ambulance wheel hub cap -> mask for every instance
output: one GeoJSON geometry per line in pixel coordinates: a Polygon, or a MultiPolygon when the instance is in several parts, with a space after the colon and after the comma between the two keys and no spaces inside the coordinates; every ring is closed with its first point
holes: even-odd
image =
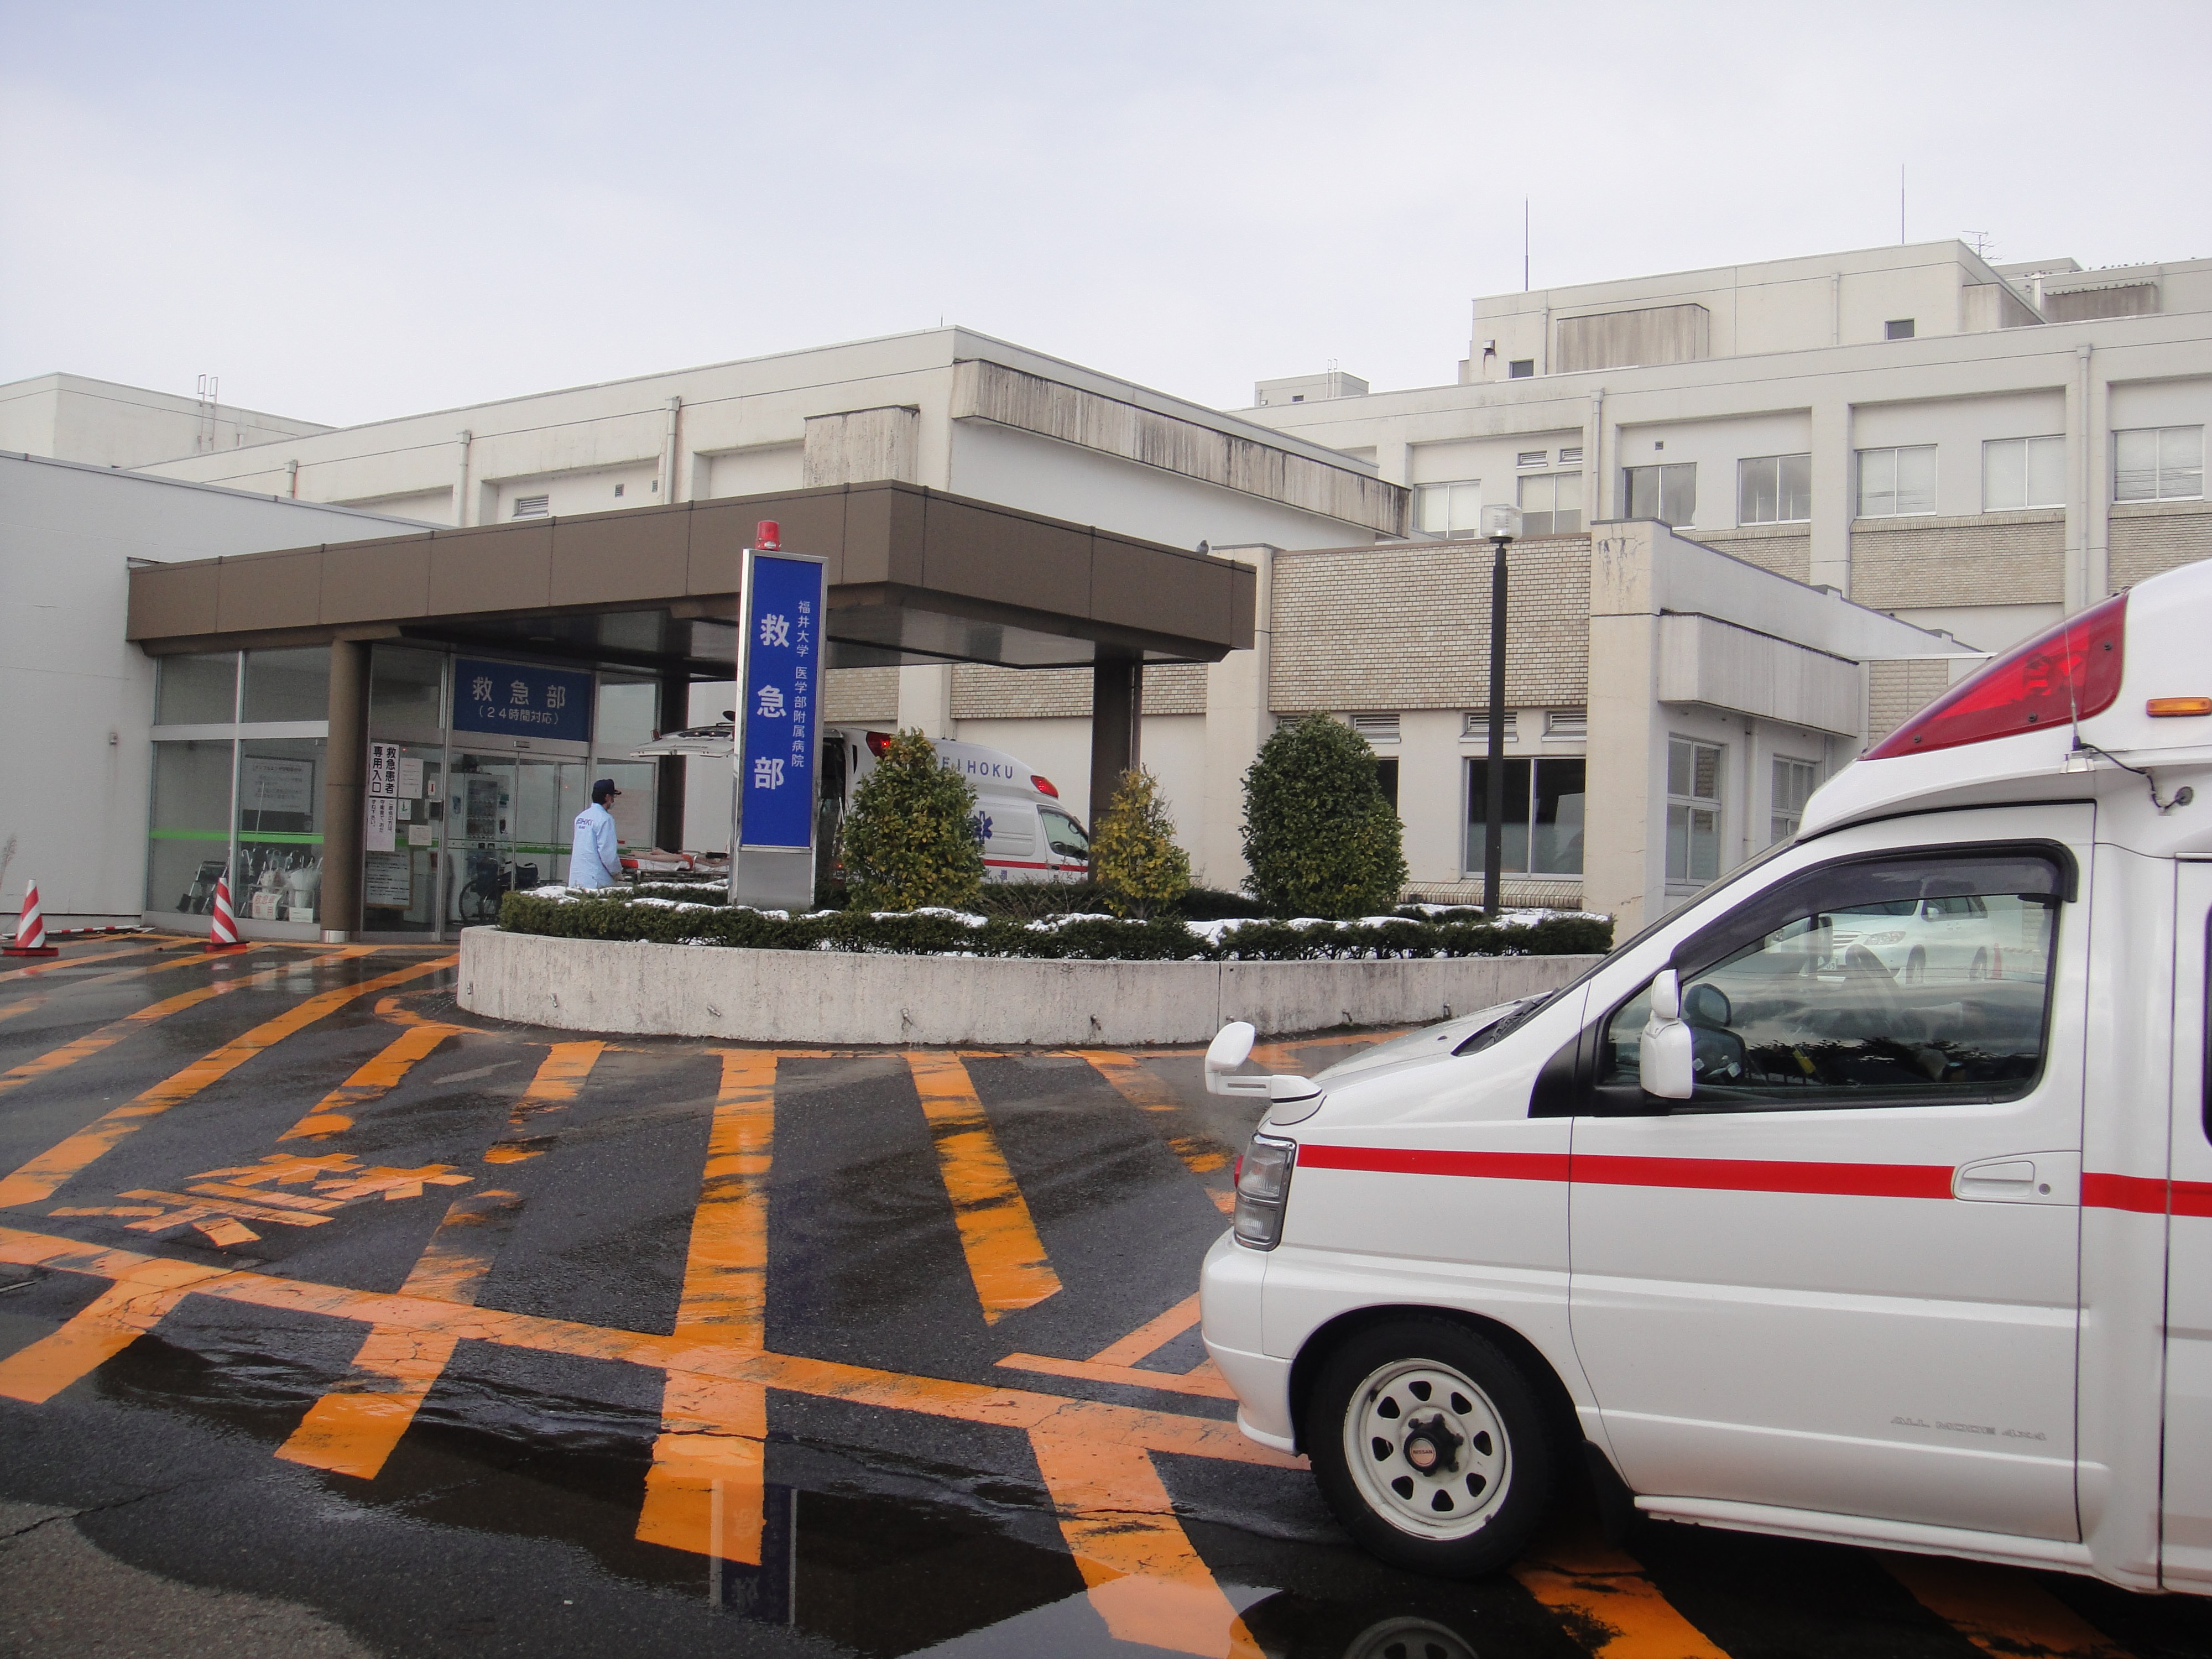
{"type": "Polygon", "coordinates": [[[1346,1460],[1362,1497],[1374,1511],[1408,1534],[1439,1540],[1465,1537],[1484,1525],[1504,1498],[1510,1478],[1510,1450],[1498,1409],[1481,1389],[1451,1366],[1425,1360],[1395,1360],[1372,1373],[1352,1395],[1344,1426],[1346,1460]]]}

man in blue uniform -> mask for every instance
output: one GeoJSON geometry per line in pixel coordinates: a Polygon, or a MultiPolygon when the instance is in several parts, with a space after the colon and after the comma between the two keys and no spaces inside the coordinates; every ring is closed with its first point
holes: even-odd
{"type": "Polygon", "coordinates": [[[621,793],[611,779],[597,780],[592,789],[592,804],[576,816],[568,881],[571,887],[590,889],[604,888],[617,884],[623,875],[617,848],[616,825],[606,803],[621,793]]]}

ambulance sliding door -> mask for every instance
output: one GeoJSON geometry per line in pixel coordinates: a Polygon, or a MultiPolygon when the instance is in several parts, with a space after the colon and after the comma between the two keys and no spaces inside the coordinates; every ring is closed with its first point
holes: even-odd
{"type": "Polygon", "coordinates": [[[2185,862],[2178,869],[2175,945],[2170,1188],[2167,1237],[2164,1459],[2160,1575],[2168,1585],[2199,1591],[2212,1588],[2212,1097],[2208,1091],[2208,1015],[2212,1010],[2212,863],[2185,862]]]}

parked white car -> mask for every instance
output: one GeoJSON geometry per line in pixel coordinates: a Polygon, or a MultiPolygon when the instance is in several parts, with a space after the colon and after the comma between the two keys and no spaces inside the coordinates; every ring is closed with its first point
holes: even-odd
{"type": "Polygon", "coordinates": [[[1814,796],[1799,835],[1665,916],[1560,992],[1413,1033],[1310,1079],[1242,1075],[1252,1028],[1227,1027],[1206,1060],[1208,1087],[1268,1102],[1238,1167],[1236,1214],[1202,1268],[1204,1338],[1255,1440],[1309,1455],[1322,1490],[1350,1530],[1377,1554],[1417,1571],[1471,1575],[1510,1560],[1540,1523],[1565,1468],[1585,1462],[1612,1501],[1666,1520],[2090,1573],[2130,1589],[2212,1592],[2212,562],[2158,575],[2006,654],[1920,713],[1814,796]]]}

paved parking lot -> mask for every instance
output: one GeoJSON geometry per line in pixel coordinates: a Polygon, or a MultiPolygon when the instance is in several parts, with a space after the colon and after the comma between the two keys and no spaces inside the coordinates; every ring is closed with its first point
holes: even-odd
{"type": "MultiPolygon", "coordinates": [[[[210,958],[192,941],[125,937],[74,944],[58,963],[0,972],[0,1652],[450,1655],[702,1652],[896,1655],[1615,1656],[2212,1655],[2212,1607],[2048,1575],[1652,1525],[1618,1549],[1574,1512],[1511,1575],[1474,1586],[1432,1583],[1381,1568],[1344,1540],[1299,1465],[1244,1440],[1194,1332],[1196,1264],[1224,1224],[1231,1155],[1252,1109],[1203,1094],[1195,1052],[780,1051],[484,1026],[453,1004],[450,951],[273,945],[210,958]]],[[[1314,1070],[1364,1035],[1290,1045],[1279,1065],[1314,1070]]]]}

